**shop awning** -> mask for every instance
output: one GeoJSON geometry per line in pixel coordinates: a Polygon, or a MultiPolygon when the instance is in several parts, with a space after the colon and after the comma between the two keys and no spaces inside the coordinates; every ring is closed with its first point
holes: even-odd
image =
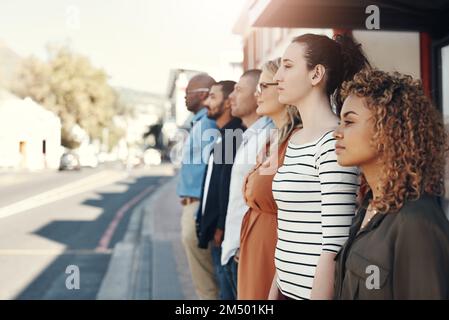
{"type": "Polygon", "coordinates": [[[355,29],[366,29],[365,22],[369,14],[365,13],[366,6],[377,5],[380,10],[380,30],[425,31],[438,38],[449,34],[449,1],[444,0],[330,0],[258,0],[253,3],[249,11],[249,24],[256,27],[314,28],[355,29]]]}

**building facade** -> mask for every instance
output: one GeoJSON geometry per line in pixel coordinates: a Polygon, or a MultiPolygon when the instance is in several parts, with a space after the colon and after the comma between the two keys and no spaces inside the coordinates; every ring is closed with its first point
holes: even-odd
{"type": "Polygon", "coordinates": [[[38,170],[47,168],[56,170],[59,166],[60,157],[63,152],[61,144],[61,123],[59,118],[53,113],[35,102],[29,98],[22,99],[2,89],[0,92],[0,168],[15,169],[38,170]]]}
{"type": "MultiPolygon", "coordinates": [[[[441,112],[449,129],[449,25],[446,20],[449,15],[449,3],[445,1],[433,1],[417,0],[412,2],[405,0],[389,1],[341,0],[337,1],[329,0],[247,0],[234,26],[234,33],[241,35],[243,43],[243,69],[259,68],[266,61],[282,56],[285,49],[294,37],[306,33],[324,34],[330,37],[338,33],[350,33],[363,48],[373,66],[386,71],[396,71],[411,75],[422,80],[425,92],[432,98],[436,106],[441,112]],[[369,9],[370,4],[376,6],[380,23],[379,29],[367,30],[367,19],[374,12],[369,9]]],[[[446,172],[446,196],[443,200],[446,212],[449,217],[449,160],[446,172]]]]}

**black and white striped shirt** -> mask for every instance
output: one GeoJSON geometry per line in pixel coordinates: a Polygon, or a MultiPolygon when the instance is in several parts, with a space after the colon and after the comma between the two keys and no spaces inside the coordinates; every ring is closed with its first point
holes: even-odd
{"type": "Polygon", "coordinates": [[[329,131],[315,142],[300,145],[296,145],[289,141],[283,165],[278,170],[273,181],[273,194],[278,207],[278,238],[275,255],[275,263],[277,271],[277,284],[283,294],[294,299],[310,299],[311,291],[316,268],[320,254],[324,251],[337,253],[340,248],[348,238],[351,221],[355,213],[355,204],[358,185],[358,170],[353,167],[341,167],[337,162],[337,157],[335,153],[335,140],[332,135],[333,131],[329,131]]]}

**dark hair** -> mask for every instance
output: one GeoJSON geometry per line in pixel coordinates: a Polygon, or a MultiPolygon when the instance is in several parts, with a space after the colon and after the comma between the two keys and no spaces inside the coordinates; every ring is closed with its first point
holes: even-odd
{"type": "Polygon", "coordinates": [[[324,35],[308,34],[304,34],[293,39],[292,43],[302,43],[306,45],[306,52],[305,57],[309,70],[313,69],[316,65],[320,64],[324,66],[326,70],[325,85],[325,92],[331,99],[336,108],[338,116],[341,110],[342,104],[339,89],[344,81],[348,81],[352,79],[355,74],[366,67],[371,67],[362,49],[360,44],[356,43],[352,37],[348,35],[336,35],[333,40],[324,35]]]}
{"type": "Polygon", "coordinates": [[[234,89],[236,83],[235,81],[227,80],[222,80],[224,81],[220,81],[214,84],[214,86],[220,86],[223,94],[223,100],[226,100],[232,92],[234,89]]]}

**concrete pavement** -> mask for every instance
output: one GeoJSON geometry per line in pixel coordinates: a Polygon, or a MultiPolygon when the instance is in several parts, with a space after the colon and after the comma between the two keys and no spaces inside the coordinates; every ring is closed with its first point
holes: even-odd
{"type": "Polygon", "coordinates": [[[176,176],[162,186],[147,199],[138,204],[132,214],[124,239],[115,246],[109,266],[96,299],[197,299],[194,289],[181,240],[180,220],[181,216],[181,208],[176,192],[176,176]]]}
{"type": "MultiPolygon", "coordinates": [[[[115,245],[124,239],[134,207],[143,199],[142,195],[147,195],[169,180],[173,173],[172,166],[166,164],[156,167],[131,169],[128,177],[122,180],[75,194],[1,219],[0,228],[0,284],[0,299],[95,299],[108,268],[115,245]],[[79,270],[80,290],[70,290],[66,286],[67,274],[65,269],[69,266],[77,266],[79,270]]],[[[40,177],[32,175],[33,186],[39,183],[33,180],[38,178],[40,183],[52,180],[53,184],[35,188],[29,187],[28,182],[23,182],[6,188],[17,189],[33,189],[39,193],[45,189],[62,186],[67,182],[66,175],[57,172],[40,177]]],[[[86,178],[83,172],[69,172],[74,175],[72,181],[86,178]]],[[[4,186],[2,193],[8,193],[4,186]]],[[[117,167],[117,174],[122,171],[117,167]]]]}

